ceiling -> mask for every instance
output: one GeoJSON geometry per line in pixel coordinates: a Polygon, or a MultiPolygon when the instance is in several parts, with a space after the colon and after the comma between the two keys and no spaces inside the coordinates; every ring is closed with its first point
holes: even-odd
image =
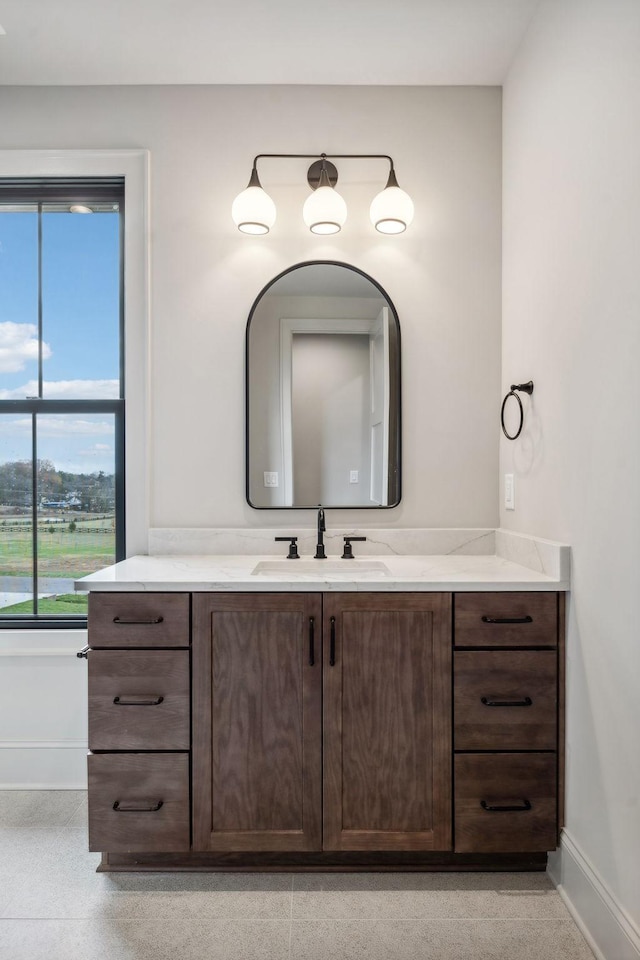
{"type": "Polygon", "coordinates": [[[539,0],[381,0],[216,0],[0,0],[0,22],[7,35],[0,35],[0,84],[50,85],[135,84],[264,84],[500,85],[539,0]]]}

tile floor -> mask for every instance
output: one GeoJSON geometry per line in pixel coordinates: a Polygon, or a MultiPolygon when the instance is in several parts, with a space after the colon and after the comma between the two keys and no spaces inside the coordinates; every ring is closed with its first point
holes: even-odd
{"type": "Polygon", "coordinates": [[[74,791],[0,792],[0,959],[7,960],[364,960],[590,960],[594,957],[545,874],[98,874],[94,873],[100,856],[86,852],[86,794],[74,791]]]}

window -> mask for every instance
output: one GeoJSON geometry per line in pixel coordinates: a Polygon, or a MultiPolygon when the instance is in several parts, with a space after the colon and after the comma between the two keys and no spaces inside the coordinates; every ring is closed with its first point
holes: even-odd
{"type": "Polygon", "coordinates": [[[0,624],[4,626],[85,626],[87,595],[74,593],[73,580],[124,557],[124,396],[123,317],[124,179],[120,177],[92,179],[48,178],[0,178],[0,624]]]}

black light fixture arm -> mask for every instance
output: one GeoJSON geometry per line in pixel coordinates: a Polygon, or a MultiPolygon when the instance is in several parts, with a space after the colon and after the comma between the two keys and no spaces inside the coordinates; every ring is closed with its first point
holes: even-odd
{"type": "Polygon", "coordinates": [[[338,170],[331,161],[337,159],[377,159],[386,160],[389,164],[389,176],[386,186],[398,186],[395,171],[393,158],[385,154],[329,154],[325,153],[315,154],[265,154],[257,154],[253,161],[253,165],[250,186],[260,185],[257,172],[257,165],[259,160],[268,159],[306,159],[315,161],[309,168],[307,175],[307,181],[314,191],[318,186],[335,185],[338,179],[338,170]]]}
{"type": "Polygon", "coordinates": [[[387,160],[389,164],[389,178],[387,182],[387,187],[397,187],[398,183],[392,157],[387,153],[258,153],[253,159],[253,165],[249,187],[261,186],[258,176],[258,160],[314,160],[307,173],[307,182],[313,190],[320,186],[327,186],[326,180],[320,183],[320,179],[325,170],[329,185],[334,187],[338,181],[338,172],[331,160],[387,160]]]}
{"type": "Polygon", "coordinates": [[[394,171],[394,162],[391,156],[384,154],[331,154],[325,153],[303,154],[276,154],[266,153],[256,155],[253,161],[253,166],[256,170],[258,160],[265,159],[311,159],[315,160],[330,159],[384,159],[388,161],[390,165],[390,171],[394,171]]]}

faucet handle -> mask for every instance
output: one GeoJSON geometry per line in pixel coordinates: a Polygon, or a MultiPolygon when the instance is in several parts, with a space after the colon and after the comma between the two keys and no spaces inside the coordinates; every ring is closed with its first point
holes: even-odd
{"type": "Polygon", "coordinates": [[[289,542],[289,551],[286,559],[300,559],[297,547],[298,536],[290,537],[285,536],[279,537],[280,536],[273,538],[277,542],[289,542]]]}
{"type": "Polygon", "coordinates": [[[342,559],[354,559],[354,556],[352,548],[352,542],[364,542],[367,538],[364,536],[349,536],[351,537],[344,536],[344,551],[342,555],[342,559]]]}

